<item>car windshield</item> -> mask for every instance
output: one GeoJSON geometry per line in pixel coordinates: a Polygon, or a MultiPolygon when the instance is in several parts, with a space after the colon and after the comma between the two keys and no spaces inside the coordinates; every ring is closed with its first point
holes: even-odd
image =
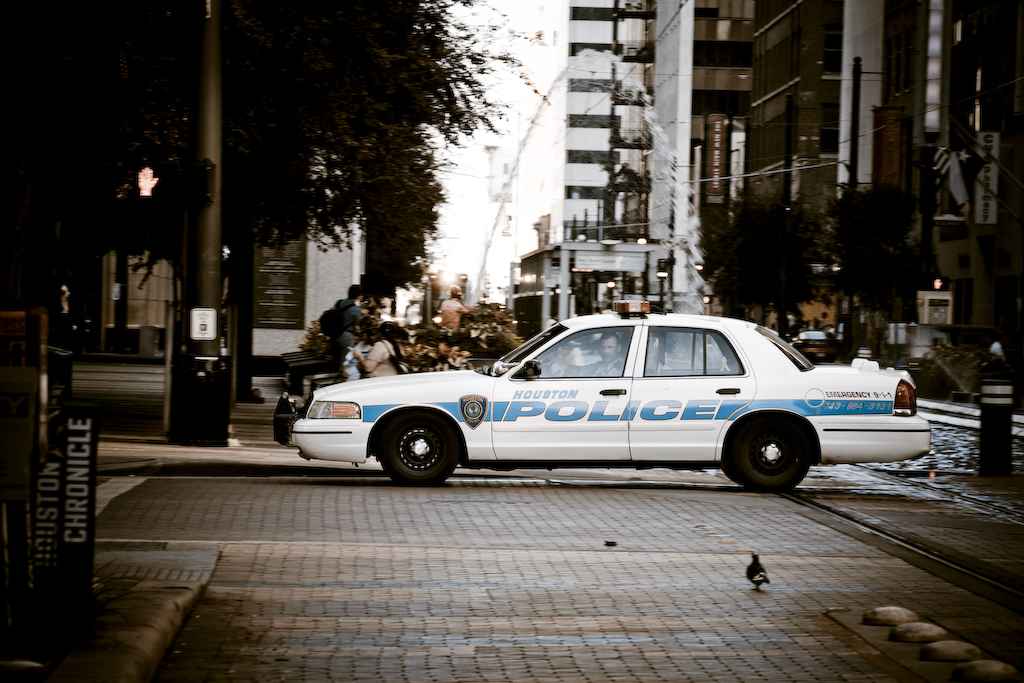
{"type": "Polygon", "coordinates": [[[823,331],[817,330],[809,330],[801,332],[798,336],[798,339],[803,340],[827,340],[827,335],[823,331]]]}
{"type": "Polygon", "coordinates": [[[808,371],[814,369],[814,364],[774,332],[761,326],[757,326],[756,331],[765,337],[801,371],[808,371]]]}
{"type": "Polygon", "coordinates": [[[475,369],[483,374],[498,376],[504,374],[509,369],[552,339],[560,335],[567,330],[565,325],[556,324],[539,333],[490,365],[475,369]]]}

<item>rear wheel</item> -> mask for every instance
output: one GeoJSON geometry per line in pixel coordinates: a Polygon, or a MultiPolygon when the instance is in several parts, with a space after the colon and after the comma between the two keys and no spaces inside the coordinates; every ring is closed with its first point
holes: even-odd
{"type": "Polygon", "coordinates": [[[764,418],[748,424],[734,443],[732,457],[735,473],[746,488],[763,491],[786,491],[795,487],[803,480],[809,470],[811,455],[811,447],[802,431],[790,421],[764,418]]]}
{"type": "Polygon", "coordinates": [[[458,439],[450,427],[442,418],[424,413],[418,413],[397,417],[394,422],[388,425],[382,440],[382,447],[379,459],[384,470],[394,482],[413,484],[431,484],[442,483],[450,475],[457,465],[459,444],[458,439]]]}

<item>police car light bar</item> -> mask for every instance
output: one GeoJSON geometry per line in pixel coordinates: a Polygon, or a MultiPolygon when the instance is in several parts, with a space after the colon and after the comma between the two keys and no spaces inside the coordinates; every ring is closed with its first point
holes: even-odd
{"type": "Polygon", "coordinates": [[[623,300],[614,302],[614,311],[624,318],[633,317],[642,317],[650,313],[650,302],[643,300],[623,300]]]}

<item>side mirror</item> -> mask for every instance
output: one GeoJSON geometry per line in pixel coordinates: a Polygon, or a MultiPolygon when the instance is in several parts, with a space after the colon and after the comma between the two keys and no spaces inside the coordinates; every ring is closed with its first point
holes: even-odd
{"type": "Polygon", "coordinates": [[[524,362],[516,376],[522,379],[531,380],[539,378],[542,373],[541,366],[538,361],[532,359],[524,362]]]}

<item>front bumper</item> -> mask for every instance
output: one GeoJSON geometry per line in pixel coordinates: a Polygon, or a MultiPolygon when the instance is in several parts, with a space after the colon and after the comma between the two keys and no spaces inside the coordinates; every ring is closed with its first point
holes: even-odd
{"type": "Polygon", "coordinates": [[[356,420],[308,419],[299,419],[293,424],[291,435],[293,443],[298,447],[304,458],[359,463],[365,462],[368,456],[367,449],[368,437],[372,424],[356,420]]]}

